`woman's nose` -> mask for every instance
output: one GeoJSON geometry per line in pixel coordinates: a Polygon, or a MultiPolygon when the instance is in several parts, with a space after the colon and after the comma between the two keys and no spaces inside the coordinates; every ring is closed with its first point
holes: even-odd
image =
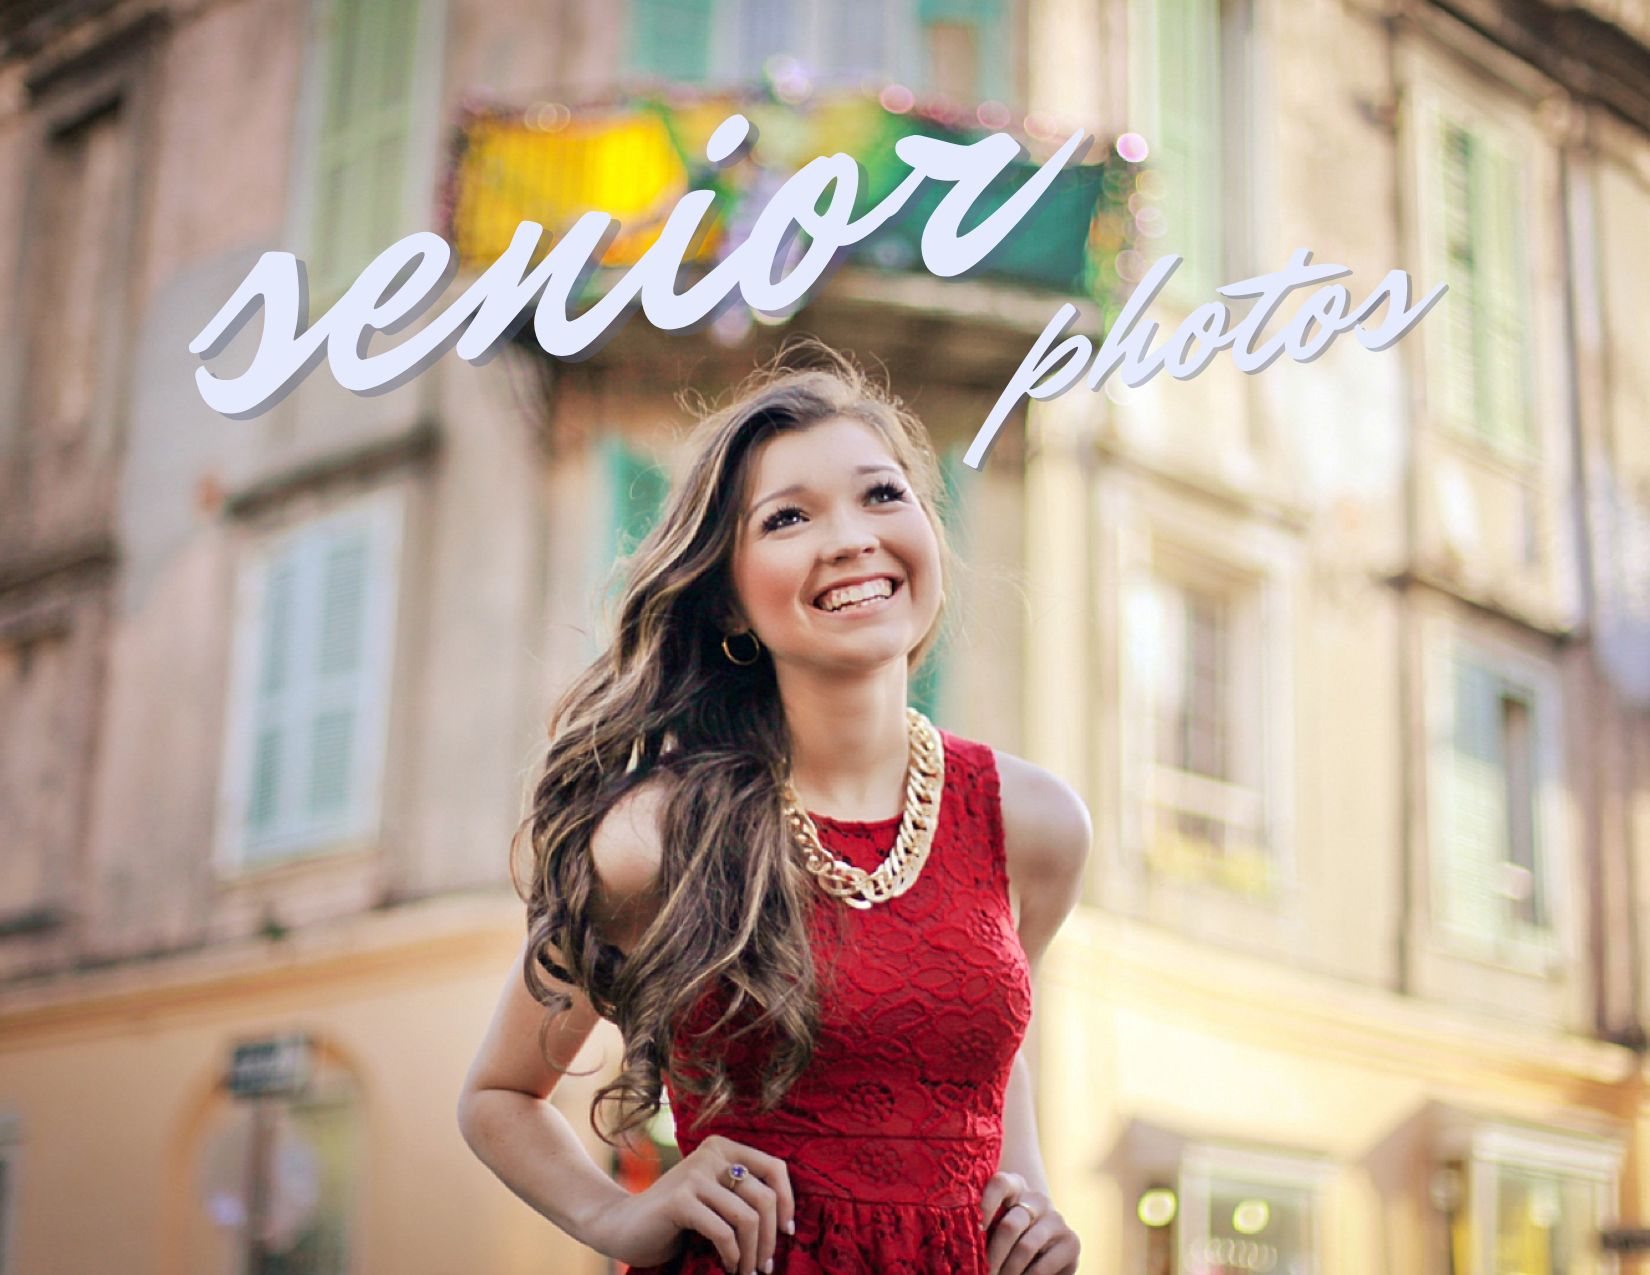
{"type": "Polygon", "coordinates": [[[850,515],[833,523],[828,543],[830,547],[829,557],[833,560],[841,560],[874,551],[878,542],[877,537],[861,518],[850,515]]]}

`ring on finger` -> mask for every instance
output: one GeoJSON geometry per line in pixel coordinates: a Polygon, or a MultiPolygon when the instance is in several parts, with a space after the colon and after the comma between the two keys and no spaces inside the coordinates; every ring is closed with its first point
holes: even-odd
{"type": "Polygon", "coordinates": [[[735,1188],[748,1176],[748,1170],[746,1166],[737,1162],[729,1165],[727,1171],[730,1187],[735,1188]]]}
{"type": "Polygon", "coordinates": [[[1033,1224],[1040,1218],[1041,1214],[1029,1204],[1020,1200],[1016,1200],[1009,1205],[1008,1209],[1018,1207],[1027,1211],[1030,1220],[1033,1224]]]}

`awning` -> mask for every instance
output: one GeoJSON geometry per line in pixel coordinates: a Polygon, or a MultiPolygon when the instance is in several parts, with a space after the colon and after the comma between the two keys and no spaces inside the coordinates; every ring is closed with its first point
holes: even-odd
{"type": "MultiPolygon", "coordinates": [[[[631,266],[652,243],[677,201],[691,189],[715,189],[714,214],[686,263],[708,267],[736,243],[784,179],[814,156],[845,152],[860,162],[863,185],[856,202],[856,215],[880,202],[909,172],[893,150],[899,138],[917,133],[966,144],[993,131],[1007,131],[1021,140],[1029,157],[1006,168],[962,227],[966,232],[1016,191],[1065,137],[1037,137],[1012,129],[994,130],[904,104],[897,94],[844,93],[792,105],[757,95],[724,93],[693,98],[638,97],[576,109],[550,102],[515,109],[476,104],[463,109],[446,181],[445,234],[455,245],[463,268],[483,269],[503,252],[521,220],[537,222],[554,236],[591,209],[610,213],[623,227],[600,263],[615,270],[631,266]],[[736,111],[748,116],[759,135],[748,157],[722,171],[712,170],[704,158],[705,144],[716,126],[736,111]]],[[[1112,313],[1125,293],[1115,259],[1134,244],[1138,165],[1122,160],[1113,146],[1098,139],[1089,152],[1094,161],[1066,168],[1019,226],[968,277],[1093,299],[1112,313]]],[[[920,272],[922,226],[949,186],[929,181],[890,223],[850,251],[851,263],[877,270],[920,272]]],[[[602,291],[600,271],[592,285],[602,291]]]]}

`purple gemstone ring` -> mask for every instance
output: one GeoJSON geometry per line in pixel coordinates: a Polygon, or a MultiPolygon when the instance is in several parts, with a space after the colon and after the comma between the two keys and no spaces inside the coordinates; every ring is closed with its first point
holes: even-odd
{"type": "Polygon", "coordinates": [[[730,1185],[736,1185],[746,1177],[748,1173],[747,1167],[739,1163],[729,1165],[728,1174],[730,1181],[730,1185]]]}

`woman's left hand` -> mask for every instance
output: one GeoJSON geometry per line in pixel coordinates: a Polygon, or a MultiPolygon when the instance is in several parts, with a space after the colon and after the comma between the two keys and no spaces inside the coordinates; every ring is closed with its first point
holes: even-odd
{"type": "Polygon", "coordinates": [[[988,1230],[988,1269],[991,1275],[1075,1275],[1080,1248],[1079,1239],[1053,1207],[1048,1195],[1032,1190],[1020,1174],[1004,1171],[996,1173],[986,1184],[981,1199],[982,1223],[988,1230]]]}

